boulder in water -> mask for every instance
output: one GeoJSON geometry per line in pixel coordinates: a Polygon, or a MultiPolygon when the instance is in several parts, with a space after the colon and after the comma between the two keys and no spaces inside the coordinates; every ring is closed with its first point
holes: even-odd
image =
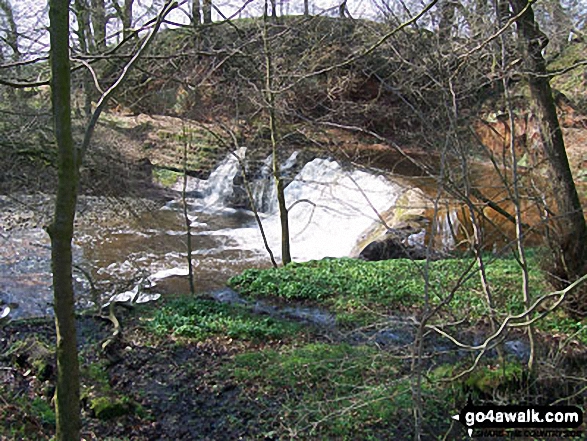
{"type": "Polygon", "coordinates": [[[416,260],[425,260],[427,256],[435,261],[443,257],[439,252],[432,250],[427,250],[427,246],[410,239],[421,234],[412,225],[406,225],[402,227],[388,230],[383,238],[374,241],[368,244],[359,254],[358,258],[367,261],[377,261],[395,259],[402,259],[406,258],[416,260]]]}

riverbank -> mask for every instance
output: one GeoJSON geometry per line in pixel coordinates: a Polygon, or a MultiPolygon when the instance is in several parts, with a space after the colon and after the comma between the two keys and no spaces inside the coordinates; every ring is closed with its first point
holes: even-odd
{"type": "MultiPolygon", "coordinates": [[[[103,196],[79,196],[78,200],[75,223],[76,228],[94,226],[113,226],[124,223],[130,218],[136,217],[145,212],[151,212],[159,209],[165,202],[169,194],[163,191],[154,198],[140,197],[123,197],[111,198],[103,196]]],[[[10,195],[0,195],[0,230],[5,234],[9,232],[46,227],[51,222],[54,211],[54,195],[42,194],[17,194],[10,195]]]]}
{"type": "MultiPolygon", "coordinates": [[[[201,297],[164,298],[156,305],[116,310],[122,326],[122,336],[105,346],[113,331],[110,322],[93,316],[78,316],[82,378],[83,432],[85,440],[122,439],[127,440],[294,439],[408,439],[413,432],[413,347],[426,296],[420,291],[421,264],[406,260],[366,262],[343,259],[328,259],[276,269],[248,271],[230,281],[247,302],[224,302],[201,297]],[[268,309],[253,308],[259,298],[274,305],[276,310],[289,307],[319,307],[335,316],[335,322],[311,322],[268,313],[268,309]]],[[[541,369],[530,375],[525,368],[529,348],[525,330],[511,330],[504,336],[504,360],[491,350],[473,372],[451,381],[472,365],[477,352],[460,349],[435,333],[426,333],[421,361],[426,439],[468,439],[465,431],[450,418],[472,397],[475,403],[535,401],[545,405],[559,399],[576,405],[582,384],[587,364],[587,328],[557,312],[540,321],[535,329],[541,369]]],[[[4,326],[0,340],[0,416],[4,422],[0,434],[3,439],[50,439],[54,429],[54,415],[51,405],[55,372],[53,357],[54,332],[51,320],[19,320],[4,326]]],[[[467,344],[478,344],[491,332],[477,276],[455,291],[455,298],[431,321],[467,344]]],[[[514,259],[497,259],[489,262],[489,275],[503,314],[510,314],[521,308],[518,269],[514,259]]],[[[429,275],[433,281],[434,300],[460,283],[456,273],[467,273],[468,259],[432,262],[429,275]]],[[[532,282],[536,289],[546,288],[533,272],[532,282]]]]}

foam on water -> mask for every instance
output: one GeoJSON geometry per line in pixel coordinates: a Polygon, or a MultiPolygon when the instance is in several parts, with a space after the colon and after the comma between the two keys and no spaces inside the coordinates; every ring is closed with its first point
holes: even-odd
{"type": "MultiPolygon", "coordinates": [[[[403,190],[401,186],[389,181],[383,177],[357,170],[347,172],[335,161],[324,159],[315,159],[306,165],[285,190],[286,203],[289,208],[290,237],[292,258],[297,261],[303,261],[328,257],[341,257],[349,255],[361,233],[378,220],[377,212],[381,213],[393,205],[403,190]]],[[[264,251],[261,235],[255,224],[242,228],[218,230],[211,234],[232,237],[242,249],[264,251]]],[[[269,213],[264,216],[262,222],[270,245],[275,255],[280,255],[281,232],[277,204],[271,204],[269,213]]]]}

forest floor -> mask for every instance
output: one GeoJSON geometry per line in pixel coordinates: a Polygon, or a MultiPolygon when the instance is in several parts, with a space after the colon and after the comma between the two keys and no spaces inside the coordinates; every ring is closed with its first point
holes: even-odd
{"type": "MultiPolygon", "coordinates": [[[[156,304],[131,308],[116,308],[122,327],[121,337],[112,339],[112,322],[89,313],[78,316],[78,340],[80,353],[83,438],[87,440],[409,439],[413,431],[412,352],[423,296],[416,288],[418,265],[408,260],[365,262],[349,259],[331,259],[288,266],[281,270],[251,270],[230,282],[245,299],[271,301],[275,311],[287,307],[319,308],[336,316],[336,322],[314,323],[272,313],[270,308],[249,308],[239,302],[223,303],[204,297],[165,298],[156,304]],[[394,284],[381,285],[392,276],[394,284]]],[[[450,418],[464,406],[469,395],[478,403],[508,402],[546,404],[559,400],[581,406],[585,403],[584,380],[587,376],[587,328],[582,321],[571,320],[558,312],[541,321],[536,328],[538,371],[529,376],[525,369],[529,348],[524,330],[508,332],[502,347],[505,357],[502,363],[494,350],[487,353],[474,372],[454,381],[449,379],[472,365],[475,352],[461,350],[444,339],[427,334],[423,351],[424,439],[468,439],[464,429],[450,418]]],[[[51,439],[56,419],[52,404],[55,383],[54,326],[50,319],[30,319],[8,323],[0,330],[0,436],[2,440],[51,439]]],[[[441,323],[450,322],[453,335],[474,345],[491,333],[477,279],[457,291],[450,307],[436,319],[441,323]]],[[[519,280],[514,259],[495,260],[488,269],[497,298],[510,313],[520,308],[519,280]]],[[[453,276],[466,266],[465,258],[434,262],[431,275],[443,287],[455,282],[453,276]]],[[[533,286],[541,286],[539,271],[531,272],[533,286]]]]}

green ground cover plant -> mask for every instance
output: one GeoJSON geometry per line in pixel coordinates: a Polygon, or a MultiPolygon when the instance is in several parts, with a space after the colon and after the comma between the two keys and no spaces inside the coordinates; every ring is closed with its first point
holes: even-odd
{"type": "Polygon", "coordinates": [[[219,304],[215,301],[198,298],[189,298],[183,297],[169,300],[163,306],[153,313],[152,319],[147,322],[146,328],[158,335],[171,335],[197,340],[203,340],[214,335],[223,335],[244,340],[277,339],[294,335],[302,329],[299,324],[280,320],[265,316],[254,315],[242,307],[219,304]]]}

